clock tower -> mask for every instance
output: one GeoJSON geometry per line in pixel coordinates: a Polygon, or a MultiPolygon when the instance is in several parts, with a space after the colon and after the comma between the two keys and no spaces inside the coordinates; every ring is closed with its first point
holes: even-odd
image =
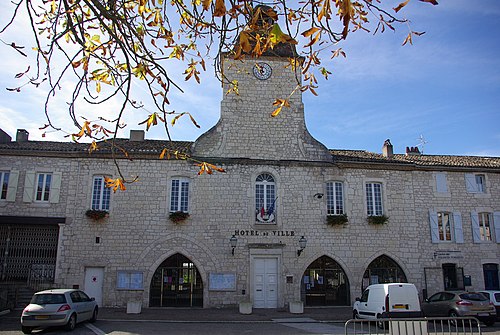
{"type": "Polygon", "coordinates": [[[193,155],[198,157],[213,158],[237,158],[267,160],[323,161],[331,162],[331,155],[326,147],[311,136],[306,127],[304,116],[304,106],[302,100],[302,93],[297,87],[301,82],[300,66],[294,70],[290,64],[290,59],[298,58],[294,45],[290,43],[280,43],[256,59],[247,54],[241,59],[235,59],[234,53],[221,54],[221,68],[225,77],[223,88],[224,95],[221,104],[221,115],[217,124],[197,139],[193,147],[193,155]],[[275,117],[270,116],[277,107],[272,104],[278,99],[288,99],[290,107],[283,107],[282,112],[275,117]],[[237,83],[237,94],[231,83],[237,83]]]}

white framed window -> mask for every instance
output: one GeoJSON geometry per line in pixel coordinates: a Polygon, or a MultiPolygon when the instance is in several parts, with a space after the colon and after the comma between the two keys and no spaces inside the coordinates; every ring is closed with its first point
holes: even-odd
{"type": "Polygon", "coordinates": [[[0,200],[7,200],[7,194],[9,183],[9,179],[10,173],[6,171],[0,171],[0,188],[1,186],[0,193],[0,200]]]}
{"type": "Polygon", "coordinates": [[[439,212],[438,214],[437,212],[438,222],[438,226],[439,240],[442,241],[452,241],[452,229],[453,219],[451,213],[443,212],[439,212]]]}
{"type": "Polygon", "coordinates": [[[37,201],[44,202],[48,202],[50,198],[51,185],[52,181],[52,174],[50,173],[38,173],[36,177],[36,187],[35,200],[37,201]]]}
{"type": "Polygon", "coordinates": [[[276,218],[276,186],[274,177],[271,174],[265,173],[258,175],[255,181],[255,201],[256,221],[262,223],[274,223],[276,218]]]}
{"type": "Polygon", "coordinates": [[[471,173],[469,174],[465,174],[465,179],[467,192],[472,193],[486,193],[486,178],[484,174],[475,174],[471,173]]]}
{"type": "Polygon", "coordinates": [[[327,215],[339,215],[344,214],[344,187],[342,182],[338,181],[331,182],[326,182],[327,208],[327,215]]]}
{"type": "Polygon", "coordinates": [[[462,223],[461,214],[458,212],[453,212],[441,211],[437,212],[429,211],[430,221],[432,243],[449,242],[464,243],[462,223]]]}
{"type": "Polygon", "coordinates": [[[106,187],[105,178],[104,176],[94,176],[92,184],[92,191],[91,210],[100,210],[109,211],[110,207],[111,188],[106,187]]]}
{"type": "Polygon", "coordinates": [[[369,182],[371,183],[366,183],[365,187],[366,193],[366,198],[367,212],[368,216],[379,216],[383,215],[382,194],[382,183],[377,183],[369,182]]]}
{"type": "Polygon", "coordinates": [[[170,212],[178,212],[178,211],[187,213],[189,210],[189,185],[190,181],[186,178],[175,178],[171,180],[170,201],[170,212]]]}
{"type": "Polygon", "coordinates": [[[23,202],[55,203],[59,203],[62,177],[62,172],[46,172],[26,171],[23,196],[23,202]]]}
{"type": "Polygon", "coordinates": [[[495,240],[498,243],[500,243],[500,212],[493,212],[483,211],[479,212],[473,211],[471,213],[471,218],[473,238],[474,243],[478,243],[491,242],[495,240]]]}
{"type": "Polygon", "coordinates": [[[479,227],[480,237],[482,241],[490,241],[492,240],[491,227],[493,219],[491,213],[483,212],[482,213],[478,213],[478,221],[479,227]]]}

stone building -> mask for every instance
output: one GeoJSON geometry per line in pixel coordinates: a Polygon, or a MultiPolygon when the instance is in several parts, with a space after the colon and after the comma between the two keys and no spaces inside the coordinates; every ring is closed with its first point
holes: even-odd
{"type": "Polygon", "coordinates": [[[0,147],[0,278],[2,285],[80,287],[95,297],[101,306],[124,306],[131,301],[140,301],[144,307],[222,307],[249,301],[255,308],[284,308],[295,302],[303,302],[305,306],[330,305],[349,306],[369,283],[396,282],[413,282],[424,296],[443,289],[499,289],[500,239],[500,157],[486,157],[423,155],[415,148],[408,148],[406,154],[395,154],[389,140],[383,144],[382,153],[328,149],[309,134],[304,121],[304,109],[300,90],[290,97],[290,107],[275,118],[270,118],[273,100],[295,90],[298,75],[291,70],[285,55],[276,54],[240,62],[225,56],[222,61],[226,77],[239,82],[239,95],[224,95],[219,122],[194,142],[173,142],[144,139],[143,131],[131,131],[131,138],[116,140],[135,160],[118,159],[123,176],[140,176],[126,191],[114,193],[104,186],[104,176],[117,177],[117,171],[106,143],[100,143],[100,150],[89,155],[87,144],[38,141],[29,141],[26,130],[18,130],[16,141],[2,131],[0,147]],[[197,175],[199,168],[187,160],[157,159],[165,147],[218,165],[227,172],[197,175]]]}

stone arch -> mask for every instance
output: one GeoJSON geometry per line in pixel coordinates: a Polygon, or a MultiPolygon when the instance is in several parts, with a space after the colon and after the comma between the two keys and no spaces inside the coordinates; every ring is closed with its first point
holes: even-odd
{"type": "Polygon", "coordinates": [[[180,253],[175,253],[164,260],[158,267],[153,274],[150,282],[149,297],[149,307],[203,307],[203,281],[200,273],[194,263],[187,257],[180,253]]]}
{"type": "Polygon", "coordinates": [[[363,291],[368,285],[375,284],[387,283],[400,282],[408,282],[407,276],[405,272],[398,262],[391,257],[386,254],[381,254],[370,262],[366,268],[363,275],[362,280],[361,286],[363,291]]]}
{"type": "Polygon", "coordinates": [[[303,273],[301,280],[301,298],[306,306],[345,306],[350,305],[350,287],[347,275],[343,267],[331,257],[326,255],[322,255],[310,263],[303,273]]]}

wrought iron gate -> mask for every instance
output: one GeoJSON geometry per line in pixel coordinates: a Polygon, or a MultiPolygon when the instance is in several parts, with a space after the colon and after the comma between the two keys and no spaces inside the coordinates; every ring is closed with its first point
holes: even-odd
{"type": "Polygon", "coordinates": [[[26,282],[29,284],[34,284],[42,282],[53,282],[56,261],[59,229],[58,225],[0,225],[0,282],[26,282]]]}

